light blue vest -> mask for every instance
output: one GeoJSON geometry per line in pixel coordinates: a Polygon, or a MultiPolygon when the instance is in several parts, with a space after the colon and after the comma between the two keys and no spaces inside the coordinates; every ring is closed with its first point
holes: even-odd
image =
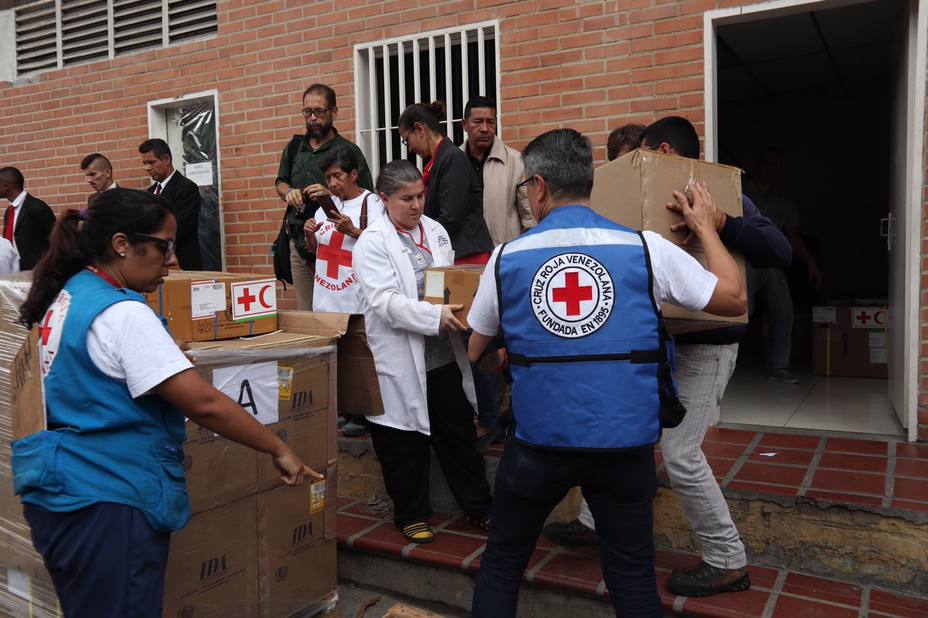
{"type": "Polygon", "coordinates": [[[124,289],[116,289],[97,275],[84,270],[69,280],[64,289],[72,298],[63,324],[60,343],[51,369],[44,379],[48,429],[12,442],[14,491],[22,500],[56,512],[74,511],[103,501],[138,507],[156,530],[167,532],[182,528],[189,519],[189,507],[184,475],[182,444],[185,438],[184,416],[156,395],[146,395],[133,400],[125,383],[110,378],[98,369],[86,350],[87,334],[95,318],[107,308],[119,302],[144,302],[140,294],[124,289]]]}
{"type": "Polygon", "coordinates": [[[512,409],[516,422],[515,439],[533,446],[564,449],[619,450],[654,444],[661,438],[661,402],[678,404],[672,380],[670,344],[652,294],[652,275],[646,246],[640,233],[611,222],[583,206],[565,206],[552,211],[540,224],[502,247],[497,264],[501,329],[510,360],[512,409]]]}

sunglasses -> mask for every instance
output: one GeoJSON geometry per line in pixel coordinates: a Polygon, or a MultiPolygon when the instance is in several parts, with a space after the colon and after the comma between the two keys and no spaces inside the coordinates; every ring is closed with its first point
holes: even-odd
{"type": "Polygon", "coordinates": [[[152,242],[158,245],[163,250],[163,257],[165,262],[169,261],[174,254],[175,248],[175,241],[172,239],[165,239],[145,234],[137,233],[132,233],[127,236],[142,241],[152,242]]]}

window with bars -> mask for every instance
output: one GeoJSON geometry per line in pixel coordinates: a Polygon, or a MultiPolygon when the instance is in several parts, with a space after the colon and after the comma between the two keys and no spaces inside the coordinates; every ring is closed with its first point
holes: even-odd
{"type": "Polygon", "coordinates": [[[359,145],[375,179],[383,165],[397,158],[416,159],[400,141],[397,123],[400,114],[408,104],[438,100],[445,102],[446,114],[443,124],[447,135],[457,144],[463,143],[462,117],[465,105],[472,96],[481,95],[499,100],[498,77],[498,22],[494,21],[355,46],[355,79],[356,133],[359,145]]]}
{"type": "Polygon", "coordinates": [[[16,69],[18,76],[89,61],[106,59],[148,48],[166,46],[217,33],[217,0],[44,0],[25,4],[16,8],[15,17],[16,41],[16,69]]]}

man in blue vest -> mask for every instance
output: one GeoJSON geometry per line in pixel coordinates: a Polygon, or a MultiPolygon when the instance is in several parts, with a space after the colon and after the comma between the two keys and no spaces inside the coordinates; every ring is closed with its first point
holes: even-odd
{"type": "Polygon", "coordinates": [[[511,370],[515,433],[501,460],[496,479],[490,534],[477,580],[473,608],[474,617],[515,617],[520,580],[548,514],[572,486],[580,485],[595,518],[600,541],[604,579],[617,615],[638,617],[663,616],[655,580],[652,501],[657,487],[653,445],[660,439],[662,423],[671,426],[680,420],[670,418],[679,406],[670,374],[669,343],[660,319],[660,303],[667,301],[689,309],[735,317],[746,310],[746,289],[735,262],[720,240],[712,217],[715,207],[705,186],[692,184],[693,204],[680,192],[672,194],[689,227],[704,247],[708,271],[678,247],[653,232],[636,232],[595,214],[588,206],[594,178],[591,142],[575,130],[561,129],[541,134],[523,152],[528,200],[539,225],[495,250],[484,273],[468,319],[474,330],[468,351],[473,362],[481,358],[489,342],[501,331],[511,370]]]}

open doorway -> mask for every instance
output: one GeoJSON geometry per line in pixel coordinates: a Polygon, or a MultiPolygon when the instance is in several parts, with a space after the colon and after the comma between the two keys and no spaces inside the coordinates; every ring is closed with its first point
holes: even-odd
{"type": "Polygon", "coordinates": [[[751,272],[752,314],[750,331],[742,342],[737,370],[722,404],[721,421],[731,424],[905,437],[909,410],[892,397],[890,374],[903,371],[903,354],[894,354],[892,328],[902,328],[901,319],[890,325],[894,280],[905,282],[905,261],[892,260],[890,220],[895,206],[904,205],[908,189],[906,169],[911,112],[912,40],[915,36],[909,0],[878,0],[870,2],[779,2],[780,10],[758,11],[748,17],[714,23],[715,123],[707,122],[707,145],[712,138],[715,160],[745,169],[744,189],[761,210],[787,231],[794,245],[794,265],[785,272],[751,272]]]}

